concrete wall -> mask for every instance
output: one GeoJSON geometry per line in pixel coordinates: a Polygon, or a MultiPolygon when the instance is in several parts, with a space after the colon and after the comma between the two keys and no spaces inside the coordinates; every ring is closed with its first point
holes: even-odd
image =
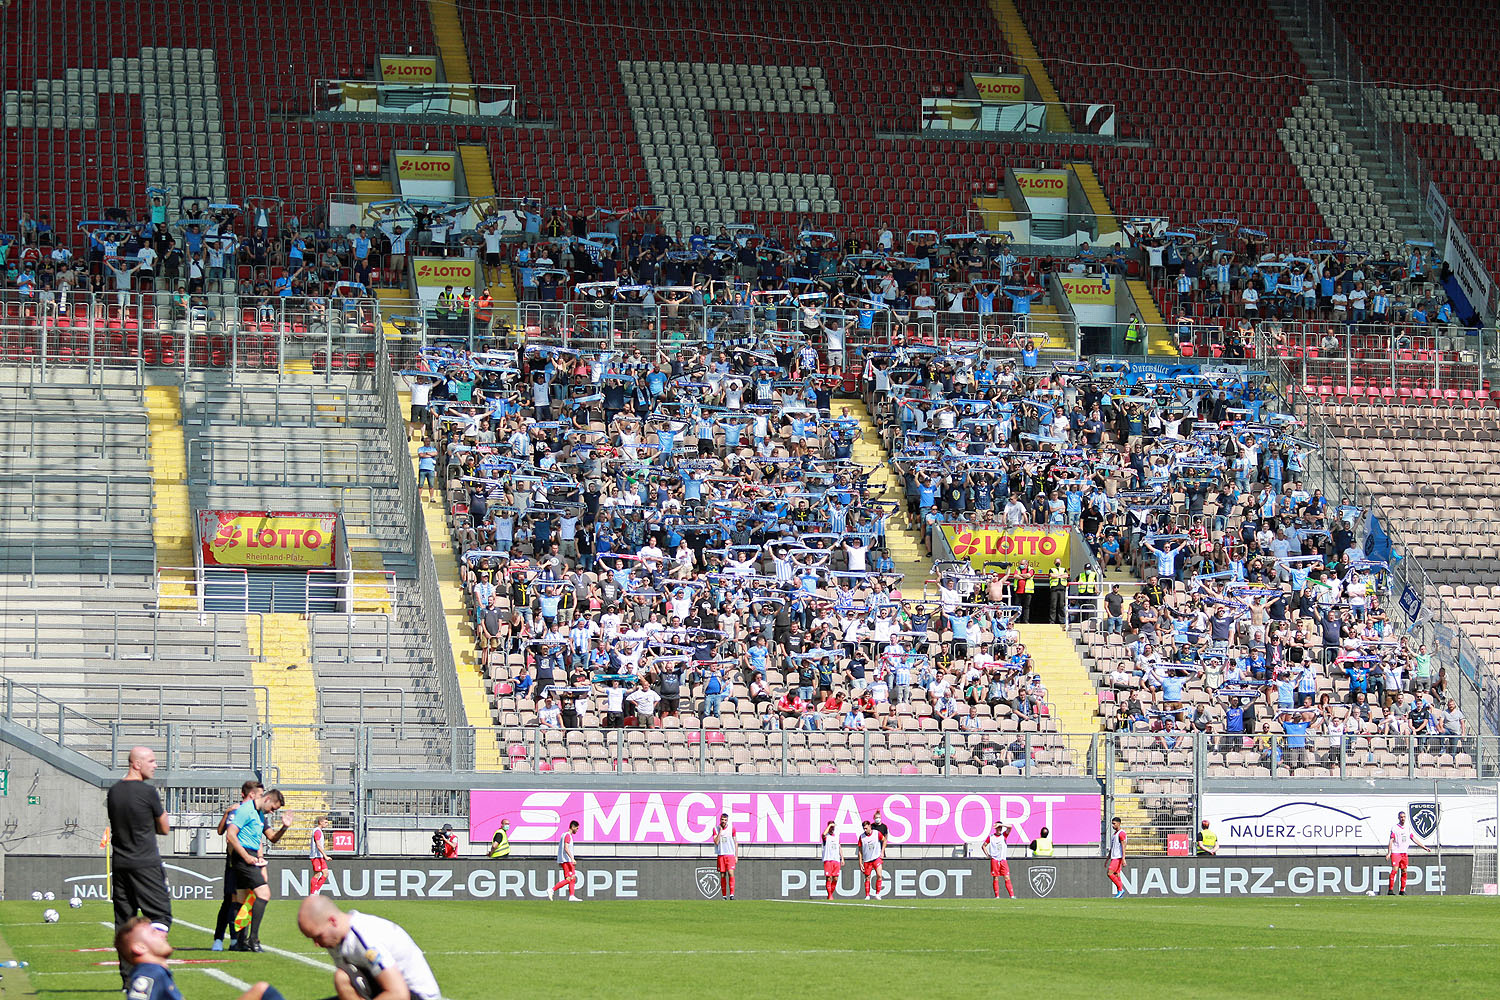
{"type": "Polygon", "coordinates": [[[64,854],[103,857],[98,843],[107,824],[103,790],[92,782],[71,776],[57,767],[13,745],[0,743],[0,768],[9,770],[8,795],[0,799],[0,866],[7,855],[64,854]],[[33,796],[37,804],[28,804],[33,796]]]}

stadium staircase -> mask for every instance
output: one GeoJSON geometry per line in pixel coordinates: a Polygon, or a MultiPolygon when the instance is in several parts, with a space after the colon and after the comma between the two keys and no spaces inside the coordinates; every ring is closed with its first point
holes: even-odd
{"type": "MultiPolygon", "coordinates": [[[[489,725],[492,715],[488,680],[479,662],[475,633],[468,617],[456,557],[440,498],[439,502],[422,502],[423,513],[436,567],[445,624],[459,682],[465,716],[475,731],[475,766],[478,771],[497,771],[505,769],[500,744],[489,725]]],[[[415,469],[420,441],[412,438],[409,442],[409,452],[415,469]]],[[[401,393],[402,412],[410,412],[410,393],[401,393]]]]}
{"type": "Polygon", "coordinates": [[[446,83],[465,84],[474,82],[471,73],[462,26],[458,14],[457,4],[452,0],[427,0],[434,33],[443,65],[446,83]]]}
{"type": "Polygon", "coordinates": [[[1076,644],[1062,626],[1050,624],[1019,624],[1015,627],[1046,682],[1048,698],[1054,712],[1059,732],[1069,734],[1089,734],[1100,731],[1097,689],[1079,654],[1076,644]]]}
{"type": "Polygon", "coordinates": [[[876,468],[869,480],[872,485],[882,489],[878,499],[896,504],[899,513],[887,524],[887,545],[897,573],[902,575],[903,593],[921,595],[923,586],[932,574],[932,561],[926,550],[926,542],[920,526],[915,527],[905,523],[905,502],[903,486],[891,469],[891,457],[885,448],[874,420],[861,399],[851,399],[840,403],[847,406],[858,421],[861,433],[851,449],[854,460],[862,466],[876,468]],[[897,528],[894,518],[901,518],[906,526],[897,528]]]}
{"type": "Polygon", "coordinates": [[[252,654],[252,675],[255,683],[268,690],[268,720],[272,728],[272,758],[276,769],[275,784],[293,788],[285,791],[286,807],[304,819],[277,845],[282,851],[306,848],[312,819],[328,811],[329,803],[326,793],[295,789],[299,786],[322,784],[329,781],[320,734],[321,715],[318,688],[311,662],[311,646],[305,616],[294,614],[271,614],[246,617],[247,640],[252,654]]]}
{"type": "MultiPolygon", "coordinates": [[[[497,194],[488,146],[465,143],[458,147],[469,197],[477,198],[492,198],[497,194]]],[[[484,264],[481,256],[480,266],[483,270],[483,285],[490,291],[494,304],[493,310],[496,317],[507,318],[514,316],[517,297],[514,283],[509,266],[504,264],[494,270],[484,264]]]]}
{"type": "Polygon", "coordinates": [[[1012,0],[988,0],[988,4],[995,19],[999,24],[1006,41],[1022,72],[1031,79],[1042,101],[1050,105],[1047,112],[1048,130],[1055,133],[1072,133],[1073,129],[1065,110],[1020,14],[1012,0]]]}
{"type": "MultiPolygon", "coordinates": [[[[1147,328],[1147,351],[1152,356],[1177,356],[1179,352],[1147,284],[1140,279],[1128,279],[1126,283],[1129,293],[1147,328]]],[[[1072,170],[1098,221],[1101,246],[1113,245],[1120,231],[1120,226],[1091,164],[1081,162],[1072,164],[1072,170]]]]}
{"type": "Polygon", "coordinates": [[[160,608],[175,610],[195,610],[197,606],[193,567],[195,563],[193,514],[188,494],[185,449],[180,392],[176,386],[150,386],[145,389],[145,401],[150,431],[150,452],[154,497],[152,528],[158,568],[158,600],[160,608]]]}

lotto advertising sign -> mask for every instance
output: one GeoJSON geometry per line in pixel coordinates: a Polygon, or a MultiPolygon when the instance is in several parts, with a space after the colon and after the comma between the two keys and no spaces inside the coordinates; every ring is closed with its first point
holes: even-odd
{"type": "Polygon", "coordinates": [[[1026,98],[1025,77],[1018,75],[971,74],[971,79],[980,98],[985,104],[1011,104],[1024,102],[1026,98]]]}
{"type": "Polygon", "coordinates": [[[1065,199],[1068,193],[1068,172],[1060,170],[1015,172],[1014,176],[1017,184],[1025,197],[1047,199],[1065,199]]]}
{"type": "Polygon", "coordinates": [[[442,258],[418,257],[413,259],[413,268],[416,283],[420,289],[434,289],[434,295],[446,286],[453,286],[456,292],[467,286],[476,289],[480,284],[479,268],[475,260],[464,258],[442,258]]]}
{"type": "Polygon", "coordinates": [[[404,56],[382,55],[378,58],[382,81],[389,83],[431,84],[438,81],[438,69],[436,56],[404,56]]]}
{"type": "Polygon", "coordinates": [[[880,809],[892,843],[900,845],[954,845],[981,841],[1000,820],[1015,826],[1017,842],[1028,842],[1046,825],[1058,845],[1098,845],[1101,827],[1102,797],[1091,794],[769,792],[506,790],[474,790],[470,794],[470,840],[488,842],[502,819],[510,819],[512,842],[556,841],[576,819],[581,840],[609,844],[674,844],[707,842],[720,814],[728,813],[744,843],[759,845],[817,844],[830,819],[850,838],[875,811],[880,809]]]}
{"type": "Polygon", "coordinates": [[[1399,811],[1407,814],[1407,827],[1427,844],[1461,849],[1497,843],[1497,810],[1495,796],[1444,795],[1436,799],[1430,793],[1406,795],[1378,794],[1319,794],[1314,801],[1311,796],[1211,794],[1204,797],[1201,815],[1213,824],[1223,849],[1306,848],[1334,847],[1385,850],[1399,811]]]}
{"type": "Polygon", "coordinates": [[[249,511],[200,510],[198,517],[205,566],[326,568],[333,566],[339,514],[333,513],[305,513],[249,511]]]}
{"type": "Polygon", "coordinates": [[[451,199],[456,195],[458,169],[456,152],[418,152],[398,149],[393,156],[401,194],[410,197],[422,197],[438,199],[451,199]]]}
{"type": "Polygon", "coordinates": [[[994,528],[967,526],[943,526],[943,531],[956,558],[967,559],[974,570],[989,572],[1015,567],[1024,559],[1042,576],[1051,567],[1054,560],[1060,559],[1065,567],[1071,568],[1071,535],[1067,528],[1030,527],[1024,528],[994,528]]]}
{"type": "Polygon", "coordinates": [[[1115,304],[1114,284],[1105,284],[1103,277],[1094,276],[1066,275],[1059,279],[1068,298],[1073,305],[1090,305],[1111,306],[1115,304]]]}
{"type": "Polygon", "coordinates": [[[454,178],[456,156],[452,153],[419,153],[398,151],[396,155],[397,173],[403,182],[411,180],[445,180],[450,181],[454,178]]]}

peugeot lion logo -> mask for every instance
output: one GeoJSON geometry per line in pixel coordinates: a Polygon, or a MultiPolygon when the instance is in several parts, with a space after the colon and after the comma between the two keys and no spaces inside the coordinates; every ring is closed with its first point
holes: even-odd
{"type": "Polygon", "coordinates": [[[1437,827],[1438,821],[1437,804],[1433,802],[1410,802],[1407,807],[1413,831],[1420,837],[1425,838],[1431,836],[1437,827]]]}
{"type": "Polygon", "coordinates": [[[1033,866],[1028,869],[1028,881],[1034,893],[1039,897],[1047,897],[1056,885],[1056,868],[1052,866],[1033,866]]]}
{"type": "Polygon", "coordinates": [[[713,899],[720,895],[720,882],[718,873],[715,868],[697,868],[695,873],[696,879],[696,886],[704,898],[713,899]]]}

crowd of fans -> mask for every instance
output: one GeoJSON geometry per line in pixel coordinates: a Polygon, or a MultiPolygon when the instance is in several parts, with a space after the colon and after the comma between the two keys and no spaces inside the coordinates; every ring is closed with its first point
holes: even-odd
{"type": "Polygon", "coordinates": [[[1112,726],[1155,734],[1162,748],[1184,747],[1201,731],[1251,750],[1274,737],[1278,763],[1309,764],[1308,736],[1439,735],[1425,750],[1459,754],[1466,724],[1428,650],[1395,632],[1386,612],[1388,565],[1361,545],[1365,515],[1304,484],[1312,448],[1247,375],[1206,374],[1159,380],[1119,362],[1041,365],[971,347],[900,346],[868,350],[854,379],[882,437],[899,485],[885,496],[851,455],[863,428],[813,339],[765,353],[744,340],[587,354],[544,346],[480,353],[430,349],[411,372],[424,487],[449,501],[483,659],[518,719],[548,727],[651,724],[679,714],[736,728],[1008,730],[1056,730],[1043,678],[1014,629],[1018,621],[1086,622],[1112,726]],[[941,527],[978,525],[1076,527],[1100,567],[1134,570],[1144,583],[1081,586],[1060,560],[974,565],[947,559],[941,527]],[[887,526],[920,526],[940,561],[931,580],[899,578],[885,546],[887,526]]]}

